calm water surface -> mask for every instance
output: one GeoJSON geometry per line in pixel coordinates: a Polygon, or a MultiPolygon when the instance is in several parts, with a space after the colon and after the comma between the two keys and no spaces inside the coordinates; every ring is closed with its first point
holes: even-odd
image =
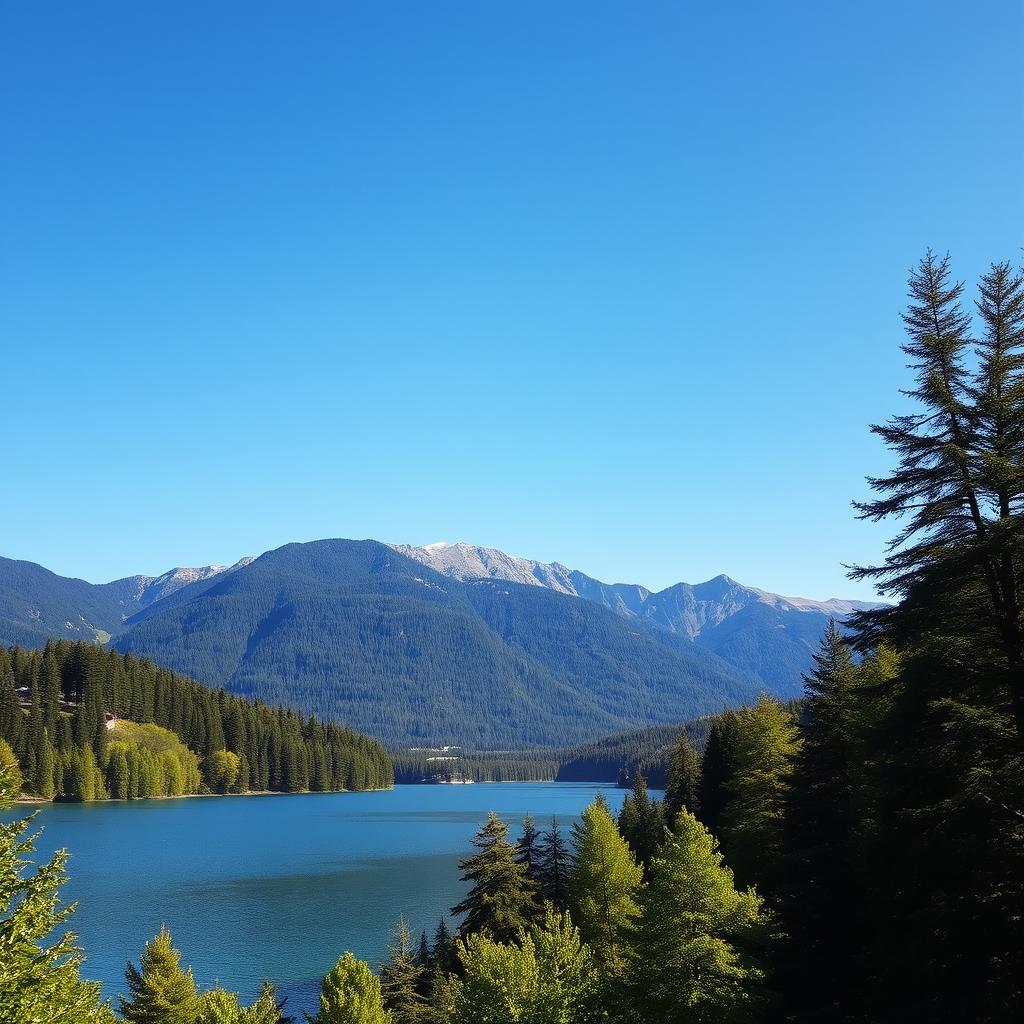
{"type": "Polygon", "coordinates": [[[65,895],[80,905],[71,922],[87,954],[84,976],[103,982],[105,996],[123,992],[125,961],[137,960],[144,943],[166,923],[202,988],[217,982],[251,1000],[267,977],[288,997],[288,1011],[315,1010],[321,977],[346,948],[374,964],[383,957],[390,927],[403,912],[417,936],[424,927],[430,934],[441,916],[464,895],[457,862],[471,850],[469,840],[492,809],[513,824],[512,835],[517,837],[522,816],[529,811],[542,823],[554,813],[566,827],[601,790],[617,812],[624,792],[595,784],[509,783],[460,786],[399,786],[389,792],[186,799],[85,805],[60,804],[43,807],[36,820],[45,830],[37,848],[41,859],[63,845],[72,852],[65,895]]]}

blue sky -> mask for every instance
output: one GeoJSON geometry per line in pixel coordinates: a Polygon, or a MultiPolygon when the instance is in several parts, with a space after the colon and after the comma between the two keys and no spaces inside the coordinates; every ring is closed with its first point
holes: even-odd
{"type": "Polygon", "coordinates": [[[277,3],[5,3],[0,10],[0,308],[4,499],[0,505],[0,552],[94,581],[253,554],[289,541],[342,535],[409,542],[468,540],[654,587],[725,573],[763,588],[814,597],[871,593],[845,580],[841,563],[875,560],[892,528],[857,523],[848,504],[889,461],[866,427],[897,409],[907,377],[899,347],[906,272],[928,245],[953,252],[958,274],[970,280],[992,260],[1018,257],[1024,236],[1024,94],[1020,73],[1024,7],[1014,2],[788,3],[277,3]]]}

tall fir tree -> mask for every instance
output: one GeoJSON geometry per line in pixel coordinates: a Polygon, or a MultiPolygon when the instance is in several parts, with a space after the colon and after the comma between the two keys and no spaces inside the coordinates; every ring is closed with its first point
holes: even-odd
{"type": "Polygon", "coordinates": [[[471,841],[480,852],[460,862],[463,881],[470,883],[471,888],[465,899],[452,909],[452,914],[464,917],[459,931],[462,936],[485,931],[497,942],[508,941],[529,924],[532,916],[536,890],[525,869],[516,859],[516,849],[508,840],[508,825],[490,811],[487,822],[471,841]]]}
{"type": "Polygon", "coordinates": [[[679,812],[684,809],[693,814],[697,814],[699,805],[700,761],[684,729],[680,728],[679,733],[670,758],[668,782],[665,793],[665,803],[666,823],[671,829],[679,812]]]}
{"type": "Polygon", "coordinates": [[[163,927],[156,937],[147,943],[140,959],[139,969],[129,962],[126,968],[126,986],[129,994],[120,998],[120,1014],[128,1024],[193,1024],[199,1009],[198,997],[191,969],[183,970],[180,965],[181,954],[173,945],[171,933],[163,927]]]}

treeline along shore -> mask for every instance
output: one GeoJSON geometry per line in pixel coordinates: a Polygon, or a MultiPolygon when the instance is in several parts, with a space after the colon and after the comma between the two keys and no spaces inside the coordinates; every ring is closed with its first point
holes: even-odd
{"type": "Polygon", "coordinates": [[[258,792],[328,792],[385,788],[393,784],[391,760],[381,744],[348,728],[210,688],[130,655],[123,655],[86,642],[50,641],[43,650],[0,649],[0,736],[19,764],[24,795],[44,800],[93,800],[258,792]]]}

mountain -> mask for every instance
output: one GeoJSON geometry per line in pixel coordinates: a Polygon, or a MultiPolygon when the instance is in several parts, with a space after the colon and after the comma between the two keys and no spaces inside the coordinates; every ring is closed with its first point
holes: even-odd
{"type": "Polygon", "coordinates": [[[175,568],[158,577],[134,576],[104,584],[91,584],[82,580],[62,577],[34,563],[0,557],[0,644],[16,644],[28,647],[43,645],[48,638],[97,640],[104,643],[123,629],[126,620],[141,609],[165,598],[180,588],[248,564],[251,559],[243,559],[234,566],[213,565],[201,568],[175,568]]]}
{"type": "Polygon", "coordinates": [[[114,643],[117,650],[140,655],[233,692],[343,720],[389,742],[413,744],[459,743],[484,748],[575,742],[653,722],[675,722],[756,696],[758,681],[684,638],[640,628],[597,604],[549,589],[500,580],[456,580],[442,575],[386,545],[373,541],[332,540],[285,545],[230,573],[189,585],[132,617],[114,643]]]}
{"type": "Polygon", "coordinates": [[[696,585],[679,583],[655,593],[638,584],[607,584],[557,563],[548,564],[510,556],[497,550],[464,544],[441,543],[420,547],[403,546],[397,550],[456,580],[501,579],[551,589],[597,603],[628,619],[632,619],[687,638],[761,680],[766,688],[782,696],[797,696],[802,690],[801,676],[811,667],[811,656],[830,618],[842,619],[854,611],[878,606],[870,603],[833,598],[823,601],[787,597],[743,585],[724,575],[696,585]]]}
{"type": "Polygon", "coordinates": [[[834,599],[824,602],[790,598],[742,585],[724,575],[697,585],[680,583],[655,593],[638,584],[608,584],[558,563],[539,562],[468,544],[387,545],[372,541],[332,540],[290,545],[229,566],[174,569],[158,577],[138,576],[98,585],[60,577],[33,563],[0,559],[0,643],[39,646],[49,637],[99,640],[234,692],[344,720],[389,742],[416,745],[459,743],[481,748],[586,742],[601,735],[691,718],[752,698],[762,688],[786,697],[796,695],[827,620],[865,605],[834,599]]]}

